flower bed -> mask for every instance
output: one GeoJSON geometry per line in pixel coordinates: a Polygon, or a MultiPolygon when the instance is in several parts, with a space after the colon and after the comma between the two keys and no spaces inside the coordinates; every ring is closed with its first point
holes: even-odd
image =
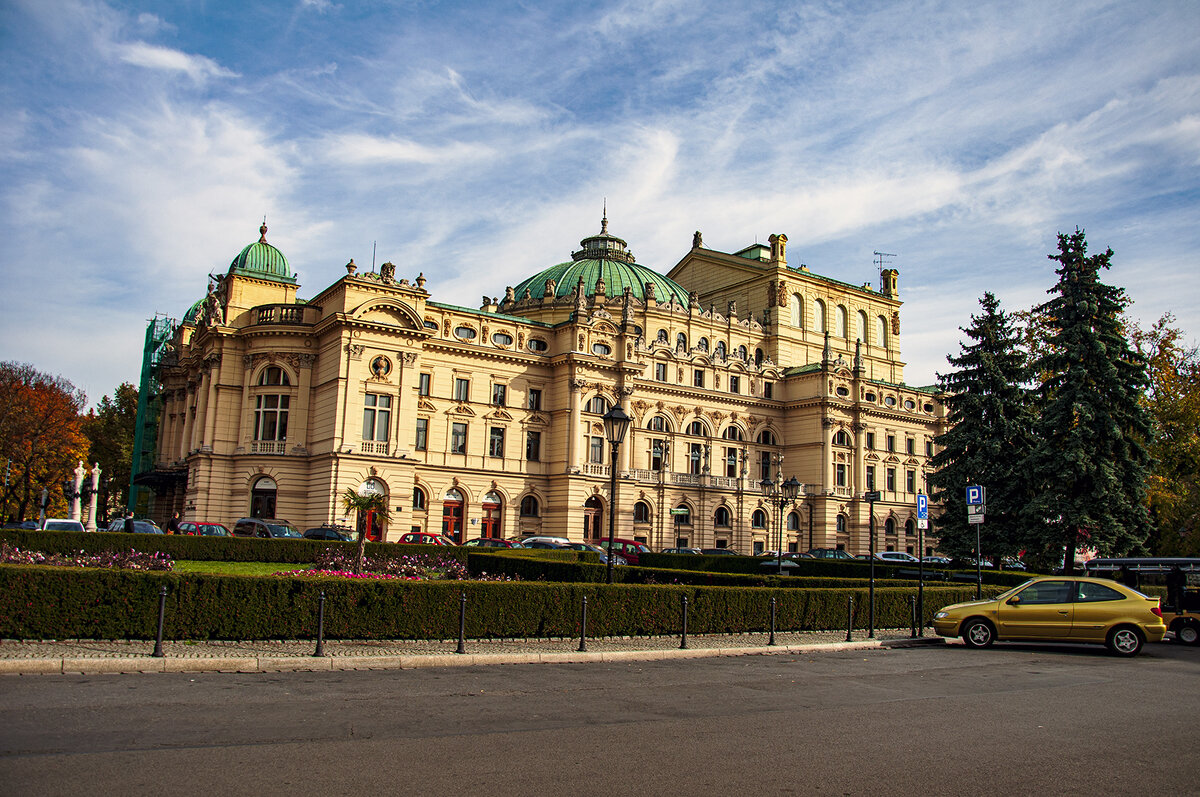
{"type": "Polygon", "coordinates": [[[92,553],[81,551],[73,553],[47,553],[23,550],[6,542],[0,542],[0,563],[55,566],[60,567],[80,567],[135,570],[146,571],[173,571],[174,563],[170,555],[160,552],[144,552],[131,549],[127,551],[107,551],[92,553]]]}

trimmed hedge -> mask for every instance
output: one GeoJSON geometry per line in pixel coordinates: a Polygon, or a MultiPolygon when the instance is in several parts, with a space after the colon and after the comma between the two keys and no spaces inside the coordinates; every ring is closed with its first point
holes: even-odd
{"type": "MultiPolygon", "coordinates": [[[[680,631],[681,599],[688,596],[690,633],[738,633],[768,629],[770,597],[777,597],[777,630],[813,630],[845,628],[847,597],[855,596],[855,627],[866,627],[867,589],[783,589],[508,582],[374,581],[322,577],[276,578],[0,565],[0,637],[23,639],[151,639],[155,638],[159,588],[168,586],[165,639],[315,639],[318,595],[326,593],[325,637],[333,639],[454,639],[458,633],[460,595],[467,594],[467,636],[474,638],[567,637],[578,635],[581,598],[588,596],[588,636],[676,634],[680,631]]],[[[876,627],[907,627],[912,588],[876,588],[876,627]]],[[[974,598],[974,587],[926,587],[926,622],[940,606],[974,598]]],[[[1000,591],[985,587],[987,596],[1000,591]]]]}

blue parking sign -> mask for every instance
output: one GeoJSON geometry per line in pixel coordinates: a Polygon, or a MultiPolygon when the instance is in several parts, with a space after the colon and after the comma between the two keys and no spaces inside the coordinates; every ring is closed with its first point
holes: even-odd
{"type": "Polygon", "coordinates": [[[978,505],[980,506],[985,504],[985,487],[976,485],[966,487],[966,501],[967,505],[978,505]]]}
{"type": "Polygon", "coordinates": [[[917,515],[918,519],[928,519],[928,505],[927,496],[923,494],[918,494],[917,499],[917,515]]]}

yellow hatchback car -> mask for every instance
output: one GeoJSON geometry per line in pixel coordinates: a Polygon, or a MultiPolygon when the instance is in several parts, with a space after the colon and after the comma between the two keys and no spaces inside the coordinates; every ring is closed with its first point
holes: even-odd
{"type": "Polygon", "coordinates": [[[1106,579],[1079,577],[1043,577],[1030,580],[992,599],[955,604],[942,609],[934,614],[934,628],[940,636],[961,637],[969,647],[986,648],[996,640],[1049,641],[1105,644],[1116,655],[1135,656],[1146,641],[1160,642],[1166,631],[1159,598],[1147,596],[1122,584],[1106,579]]]}

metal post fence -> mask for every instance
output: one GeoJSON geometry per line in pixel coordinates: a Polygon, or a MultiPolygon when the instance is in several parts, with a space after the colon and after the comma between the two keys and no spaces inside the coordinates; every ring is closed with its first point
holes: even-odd
{"type": "Polygon", "coordinates": [[[917,635],[917,619],[916,596],[909,596],[910,608],[911,637],[915,638],[917,635]]]}
{"type": "Polygon", "coordinates": [[[847,642],[852,641],[853,620],[854,606],[854,596],[848,596],[847,613],[847,631],[846,640],[847,642]]]}
{"type": "Polygon", "coordinates": [[[467,599],[465,591],[461,593],[460,602],[460,616],[458,644],[456,654],[465,654],[465,627],[467,599]]]}
{"type": "Polygon", "coordinates": [[[588,601],[587,596],[583,596],[582,601],[580,640],[578,650],[580,652],[586,652],[587,648],[586,639],[587,641],[587,605],[588,601]]]}
{"type": "Polygon", "coordinates": [[[313,654],[314,657],[322,657],[325,655],[324,650],[323,630],[325,609],[325,594],[322,590],[319,594],[318,605],[318,618],[317,639],[316,648],[313,654]]]}
{"type": "Polygon", "coordinates": [[[152,656],[162,658],[164,655],[162,647],[166,597],[168,588],[164,585],[160,587],[156,640],[155,647],[152,656]]]}
{"type": "Polygon", "coordinates": [[[680,649],[688,649],[687,639],[688,617],[688,599],[685,594],[682,599],[682,631],[680,649]]]}
{"type": "Polygon", "coordinates": [[[768,642],[768,646],[774,646],[776,643],[775,635],[776,625],[777,599],[773,596],[770,601],[770,633],[768,642]]]}

